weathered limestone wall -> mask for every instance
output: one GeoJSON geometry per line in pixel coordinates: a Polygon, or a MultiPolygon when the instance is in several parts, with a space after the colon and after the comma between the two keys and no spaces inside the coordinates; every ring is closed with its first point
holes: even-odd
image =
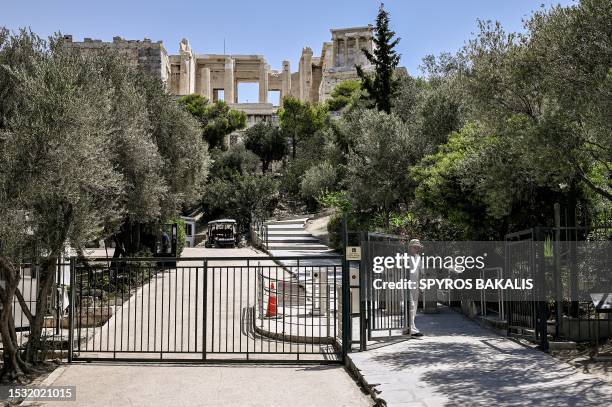
{"type": "Polygon", "coordinates": [[[65,35],[63,38],[63,43],[65,47],[76,49],[82,52],[99,52],[103,50],[109,50],[118,52],[125,60],[125,62],[133,66],[137,66],[161,79],[164,83],[168,83],[171,74],[170,67],[169,57],[162,41],[153,42],[149,39],[139,40],[126,40],[118,36],[114,37],[112,42],[105,42],[95,39],[85,38],[83,42],[75,42],[72,35],[65,35]]]}

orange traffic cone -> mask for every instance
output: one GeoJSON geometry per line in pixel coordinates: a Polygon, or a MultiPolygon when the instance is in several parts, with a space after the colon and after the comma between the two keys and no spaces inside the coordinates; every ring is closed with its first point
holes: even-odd
{"type": "Polygon", "coordinates": [[[277,305],[277,298],[276,296],[274,283],[270,283],[270,291],[268,304],[267,308],[266,317],[276,317],[278,312],[277,305]]]}

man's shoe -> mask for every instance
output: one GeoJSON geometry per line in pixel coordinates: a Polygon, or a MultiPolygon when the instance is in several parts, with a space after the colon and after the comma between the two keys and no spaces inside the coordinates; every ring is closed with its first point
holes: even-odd
{"type": "Polygon", "coordinates": [[[418,337],[420,337],[425,336],[420,332],[414,332],[416,333],[412,333],[411,336],[418,337]]]}

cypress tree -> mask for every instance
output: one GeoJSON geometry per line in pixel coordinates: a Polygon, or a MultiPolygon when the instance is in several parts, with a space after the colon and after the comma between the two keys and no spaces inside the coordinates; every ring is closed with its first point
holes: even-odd
{"type": "Polygon", "coordinates": [[[384,4],[381,3],[377,17],[373,40],[375,45],[373,52],[363,49],[362,51],[368,60],[375,68],[373,75],[364,72],[361,66],[356,66],[357,73],[361,80],[363,89],[365,89],[376,108],[389,114],[391,110],[391,100],[396,88],[397,80],[394,76],[394,72],[399,63],[400,56],[394,49],[399,42],[400,38],[395,38],[395,32],[389,29],[389,14],[384,8],[384,4]]]}

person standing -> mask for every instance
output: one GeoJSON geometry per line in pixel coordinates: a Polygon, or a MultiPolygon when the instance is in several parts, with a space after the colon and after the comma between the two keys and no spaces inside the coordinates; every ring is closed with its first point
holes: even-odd
{"type": "Polygon", "coordinates": [[[412,239],[409,243],[409,250],[411,258],[412,266],[410,270],[410,282],[417,288],[406,290],[408,291],[405,295],[409,305],[406,310],[406,318],[408,326],[404,329],[404,334],[416,337],[424,336],[415,325],[415,321],[418,303],[419,293],[418,285],[420,277],[422,273],[423,267],[421,263],[421,252],[424,246],[421,243],[419,239],[412,239]]]}
{"type": "Polygon", "coordinates": [[[162,253],[166,254],[170,253],[170,238],[167,232],[163,231],[161,239],[161,249],[162,253]]]}

